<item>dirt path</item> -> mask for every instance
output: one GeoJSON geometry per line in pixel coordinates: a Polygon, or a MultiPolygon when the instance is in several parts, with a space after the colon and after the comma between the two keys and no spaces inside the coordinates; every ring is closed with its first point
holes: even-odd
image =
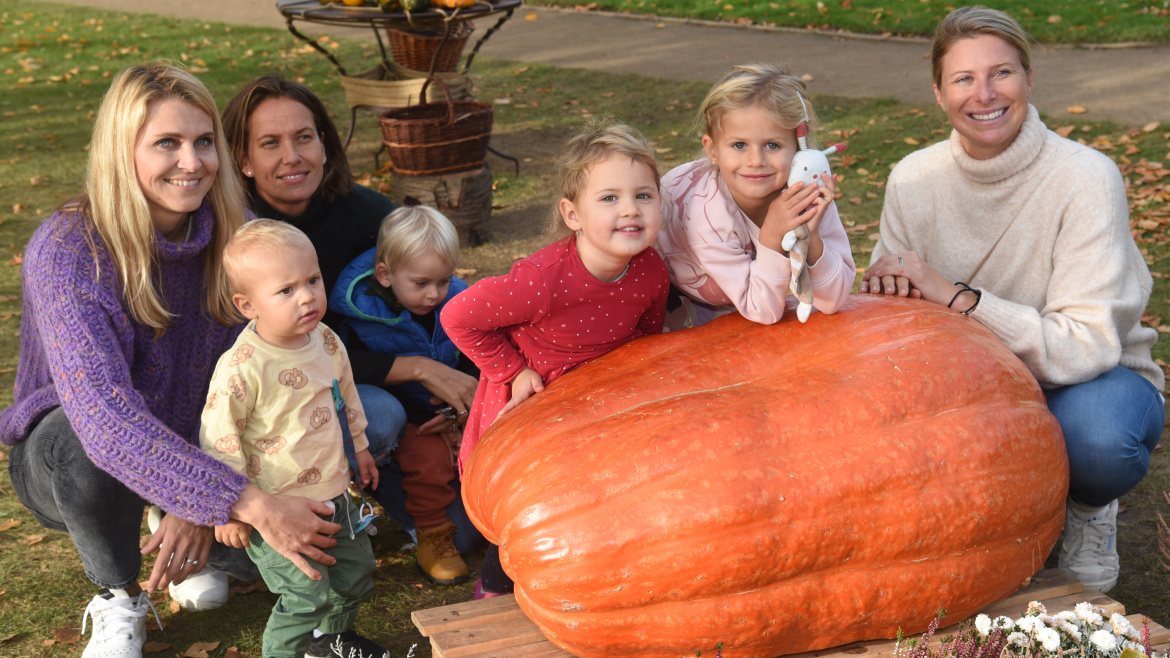
{"type": "MultiPolygon", "coordinates": [[[[608,72],[642,74],[682,80],[713,81],[732,64],[761,60],[787,62],[795,73],[813,75],[812,92],[867,97],[891,96],[914,103],[932,103],[927,40],[834,37],[815,33],[644,18],[523,6],[480,50],[486,56],[608,72]]],[[[1170,119],[1170,43],[1142,47],[1095,49],[1038,46],[1034,53],[1035,80],[1032,103],[1054,117],[1067,118],[1069,106],[1083,106],[1088,112],[1077,117],[1082,120],[1112,119],[1132,126],[1170,119]]],[[[87,0],[68,0],[68,4],[278,27],[286,25],[270,0],[87,0]]],[[[370,36],[368,30],[323,29],[332,35],[370,36]]]]}

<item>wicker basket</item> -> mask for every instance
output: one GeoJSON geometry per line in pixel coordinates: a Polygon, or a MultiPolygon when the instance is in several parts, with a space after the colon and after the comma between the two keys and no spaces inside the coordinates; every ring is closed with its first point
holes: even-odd
{"type": "MultiPolygon", "coordinates": [[[[350,107],[362,106],[391,109],[419,104],[422,89],[426,82],[427,74],[404,67],[390,61],[388,68],[381,64],[367,71],[351,76],[341,76],[341,83],[344,89],[347,102],[350,107]]],[[[442,73],[436,75],[444,80],[455,100],[470,99],[471,81],[466,74],[442,73]]],[[[426,102],[437,102],[444,99],[443,90],[437,85],[428,89],[426,102]]]]}
{"type": "Polygon", "coordinates": [[[466,44],[475,28],[472,20],[452,23],[447,23],[443,27],[400,30],[391,28],[386,29],[392,58],[406,67],[422,71],[447,72],[456,70],[466,44]],[[444,37],[449,28],[450,33],[444,37]]]}
{"type": "MultiPolygon", "coordinates": [[[[441,78],[429,78],[427,84],[434,79],[442,87],[446,102],[422,104],[388,111],[379,118],[384,143],[387,147],[393,168],[397,173],[411,175],[425,175],[466,170],[481,166],[484,162],[492,128],[493,106],[485,102],[453,100],[446,84],[441,78]]],[[[425,94],[427,88],[425,84],[421,94],[425,94]]]]}

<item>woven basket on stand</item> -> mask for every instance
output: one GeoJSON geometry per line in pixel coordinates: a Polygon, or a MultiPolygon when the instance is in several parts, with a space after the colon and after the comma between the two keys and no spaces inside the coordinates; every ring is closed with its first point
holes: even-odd
{"type": "MultiPolygon", "coordinates": [[[[458,171],[475,168],[483,164],[492,130],[493,106],[485,102],[453,100],[446,84],[441,78],[429,78],[427,84],[433,79],[443,88],[445,102],[422,104],[388,111],[378,119],[394,170],[400,174],[425,175],[458,171]]],[[[425,97],[427,85],[424,85],[420,95],[425,97]]]]}
{"type": "MultiPolygon", "coordinates": [[[[428,77],[426,73],[410,69],[390,61],[387,66],[381,64],[367,71],[351,76],[341,76],[341,83],[345,91],[347,103],[351,107],[359,106],[387,108],[396,108],[419,104],[420,95],[428,77]]],[[[466,74],[440,73],[436,77],[441,77],[455,100],[470,99],[470,80],[466,74]]],[[[436,85],[428,90],[426,102],[437,102],[444,99],[442,89],[436,85]]]]}
{"type": "Polygon", "coordinates": [[[475,28],[473,21],[447,23],[443,27],[408,29],[404,30],[388,28],[387,33],[391,55],[395,61],[409,68],[424,71],[445,72],[455,71],[457,67],[464,48],[475,28]]]}

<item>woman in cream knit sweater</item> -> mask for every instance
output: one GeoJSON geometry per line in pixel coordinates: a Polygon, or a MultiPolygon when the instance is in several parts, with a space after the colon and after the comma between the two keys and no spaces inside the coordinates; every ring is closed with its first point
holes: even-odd
{"type": "Polygon", "coordinates": [[[1071,481],[1059,566],[1082,580],[1087,588],[1106,591],[1115,585],[1120,570],[1115,540],[1117,500],[1145,476],[1164,423],[1163,373],[1150,356],[1158,332],[1140,324],[1152,287],[1152,277],[1131,235],[1124,183],[1116,166],[1107,156],[1049,131],[1028,101],[1032,83],[1028,34],[1007,14],[982,7],[965,7],[951,13],[938,26],[931,51],[935,97],[954,128],[950,139],[911,154],[891,171],[881,222],[881,233],[860,291],[920,298],[965,313],[989,328],[1024,362],[1045,390],[1049,407],[1062,426],[1069,455],[1071,481]]]}

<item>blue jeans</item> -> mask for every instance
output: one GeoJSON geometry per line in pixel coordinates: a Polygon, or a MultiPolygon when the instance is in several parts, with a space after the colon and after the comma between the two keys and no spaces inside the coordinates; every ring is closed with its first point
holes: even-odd
{"type": "MultiPolygon", "coordinates": [[[[406,512],[405,502],[406,496],[402,486],[403,474],[399,466],[390,456],[404,432],[407,419],[403,406],[391,393],[377,386],[359,384],[356,388],[368,421],[366,433],[370,452],[379,468],[379,486],[373,496],[383,506],[388,516],[398,522],[406,533],[417,541],[415,520],[406,512]]],[[[478,551],[485,539],[470,521],[462,504],[460,483],[457,478],[451,484],[457,498],[447,509],[447,516],[457,526],[453,539],[457,549],[462,555],[478,551]]]]}
{"type": "Polygon", "coordinates": [[[1076,501],[1087,506],[1104,506],[1129,491],[1140,482],[1149,469],[1150,455],[1159,442],[1165,420],[1164,402],[1156,389],[1149,381],[1124,367],[1118,366],[1090,381],[1046,391],[1048,407],[1058,421],[1064,434],[1070,465],[1070,496],[1076,501]]]}
{"type": "Polygon", "coordinates": [[[407,420],[405,411],[402,405],[391,393],[380,387],[372,385],[358,384],[356,388],[367,420],[366,436],[369,443],[370,454],[378,465],[390,461],[389,454],[396,446],[403,433],[407,420]]]}
{"type": "MultiPolygon", "coordinates": [[[[122,483],[95,465],[86,454],[62,408],[58,407],[45,416],[33,429],[27,438],[14,446],[9,455],[9,471],[14,488],[20,501],[44,527],[69,533],[80,555],[87,577],[100,587],[123,589],[137,582],[142,562],[138,544],[145,502],[122,483]]],[[[259,579],[259,573],[243,549],[235,549],[214,542],[207,563],[241,580],[259,579]]]]}

